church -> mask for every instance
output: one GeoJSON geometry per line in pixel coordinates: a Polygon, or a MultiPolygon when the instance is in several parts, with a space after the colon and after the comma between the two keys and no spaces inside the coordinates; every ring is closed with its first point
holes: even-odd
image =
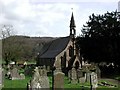
{"type": "Polygon", "coordinates": [[[70,31],[69,29],[70,33],[69,36],[65,37],[61,37],[54,40],[50,42],[45,45],[44,46],[40,52],[40,54],[38,56],[37,61],[37,65],[39,66],[43,66],[43,65],[47,66],[45,67],[50,66],[51,70],[53,68],[59,68],[63,70],[68,69],[66,70],[70,70],[73,67],[77,69],[77,68],[81,68],[81,62],[82,62],[80,58],[80,54],[78,49],[76,49],[76,44],[75,46],[76,40],[76,31],[75,27],[76,28],[73,12],[72,13],[70,23],[70,31]]]}

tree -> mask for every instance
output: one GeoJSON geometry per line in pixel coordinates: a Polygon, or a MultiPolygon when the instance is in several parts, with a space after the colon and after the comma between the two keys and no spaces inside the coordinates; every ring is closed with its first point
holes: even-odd
{"type": "Polygon", "coordinates": [[[83,37],[79,37],[77,38],[77,42],[81,51],[81,53],[84,58],[90,60],[88,61],[101,62],[103,61],[108,62],[114,62],[115,64],[119,64],[120,66],[120,60],[119,62],[120,58],[120,12],[119,14],[116,10],[115,12],[108,12],[102,15],[98,15],[92,14],[89,18],[88,22],[86,22],[86,25],[83,25],[82,34],[83,37]]]}
{"type": "Polygon", "coordinates": [[[83,25],[83,29],[82,30],[83,36],[94,37],[104,36],[104,37],[119,36],[120,34],[120,12],[119,14],[116,10],[115,12],[108,12],[103,15],[96,15],[93,13],[90,17],[89,15],[89,19],[87,23],[86,21],[86,25],[83,25]]]}
{"type": "Polygon", "coordinates": [[[21,46],[17,44],[16,43],[17,40],[16,39],[14,35],[13,37],[13,26],[11,25],[3,25],[3,27],[1,29],[2,32],[0,36],[1,36],[2,40],[2,53],[3,59],[6,63],[6,65],[11,61],[16,61],[19,55],[19,52],[21,48],[21,46]]]}
{"type": "MultiPolygon", "coordinates": [[[[12,29],[13,31],[13,26],[11,25],[3,25],[1,28],[1,33],[0,37],[2,40],[2,55],[7,65],[9,62],[10,53],[8,52],[7,51],[6,47],[5,46],[5,42],[6,44],[5,39],[6,38],[11,36],[12,29]]],[[[8,47],[10,45],[9,43],[8,47]]]]}
{"type": "Polygon", "coordinates": [[[3,39],[4,39],[13,35],[13,26],[11,25],[3,25],[1,28],[1,33],[0,37],[3,39]]]}

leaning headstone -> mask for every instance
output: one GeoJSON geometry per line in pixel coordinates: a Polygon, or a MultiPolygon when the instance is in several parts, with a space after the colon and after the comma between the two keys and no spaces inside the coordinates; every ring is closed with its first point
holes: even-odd
{"type": "Polygon", "coordinates": [[[94,72],[92,72],[90,76],[90,84],[92,89],[94,89],[98,87],[98,81],[97,74],[94,72]]]}
{"type": "Polygon", "coordinates": [[[77,72],[75,68],[72,68],[71,73],[71,82],[72,84],[76,84],[78,82],[77,77],[77,72]]]}
{"type": "Polygon", "coordinates": [[[64,73],[63,73],[58,70],[54,72],[54,78],[53,76],[54,80],[53,78],[53,84],[54,90],[60,89],[61,90],[65,89],[64,88],[64,73]]]}

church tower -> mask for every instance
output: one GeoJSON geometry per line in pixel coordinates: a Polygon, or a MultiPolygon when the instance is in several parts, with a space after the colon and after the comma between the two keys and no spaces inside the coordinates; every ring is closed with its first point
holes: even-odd
{"type": "Polygon", "coordinates": [[[75,31],[76,25],[75,24],[73,12],[72,13],[72,14],[70,22],[70,36],[75,37],[76,33],[76,29],[75,31]]]}

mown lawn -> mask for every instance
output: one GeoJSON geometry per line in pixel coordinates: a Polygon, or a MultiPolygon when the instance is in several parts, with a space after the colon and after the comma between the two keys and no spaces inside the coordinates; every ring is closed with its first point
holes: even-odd
{"type": "MultiPolygon", "coordinates": [[[[15,90],[17,89],[22,90],[20,89],[25,90],[26,90],[27,84],[31,78],[30,76],[25,76],[27,77],[23,80],[11,80],[5,79],[4,84],[4,88],[1,90],[6,90],[10,89],[10,90],[14,89],[15,90]]],[[[65,90],[68,90],[73,88],[73,90],[75,89],[84,90],[90,90],[90,84],[88,83],[81,84],[83,83],[73,84],[69,83],[69,81],[67,77],[65,77],[64,80],[64,84],[65,90]]],[[[120,90],[120,87],[119,89],[117,88],[110,88],[103,86],[105,87],[101,86],[95,90],[120,90]]],[[[52,78],[53,77],[49,76],[50,86],[52,89],[52,78]]]]}
{"type": "Polygon", "coordinates": [[[11,89],[9,90],[13,89],[16,90],[13,88],[19,89],[26,90],[27,83],[28,83],[31,78],[32,77],[26,76],[26,78],[22,80],[13,80],[5,79],[4,82],[4,86],[2,90],[6,90],[11,89]]]}

